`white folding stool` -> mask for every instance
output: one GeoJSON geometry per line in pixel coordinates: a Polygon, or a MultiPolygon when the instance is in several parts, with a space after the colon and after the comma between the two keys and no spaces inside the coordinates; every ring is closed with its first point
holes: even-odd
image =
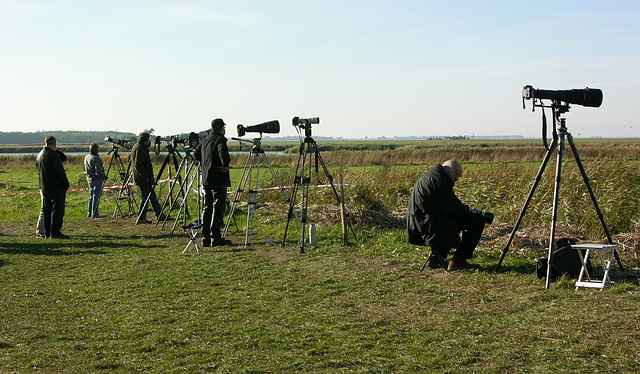
{"type": "Polygon", "coordinates": [[[181,226],[185,234],[190,239],[188,243],[182,252],[183,255],[192,243],[196,246],[196,252],[200,253],[200,247],[197,241],[198,230],[202,227],[202,221],[199,219],[194,222],[187,225],[181,226]]]}
{"type": "Polygon", "coordinates": [[[609,274],[612,262],[615,256],[617,245],[609,244],[576,244],[571,246],[573,249],[577,250],[582,266],[576,285],[576,291],[579,287],[598,288],[602,290],[606,287],[604,286],[615,284],[609,279],[609,274]],[[602,280],[592,279],[587,268],[587,265],[590,255],[593,251],[597,252],[603,272],[603,276],[602,280]],[[604,251],[611,251],[607,261],[605,261],[603,254],[604,251]],[[584,256],[581,250],[585,250],[584,256]],[[586,280],[582,279],[586,276],[586,280]]]}

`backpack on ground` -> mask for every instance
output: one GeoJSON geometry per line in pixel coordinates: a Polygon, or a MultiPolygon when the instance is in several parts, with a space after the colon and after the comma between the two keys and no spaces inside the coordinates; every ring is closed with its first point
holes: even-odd
{"type": "MultiPolygon", "coordinates": [[[[572,277],[577,277],[580,273],[582,266],[577,250],[572,248],[571,245],[577,244],[575,240],[570,238],[563,238],[555,240],[555,249],[552,253],[551,277],[556,278],[566,274],[572,277]]],[[[536,272],[539,279],[546,278],[548,266],[548,258],[542,258],[537,260],[536,272]]],[[[590,273],[592,271],[590,260],[587,264],[587,268],[590,273]]],[[[586,252],[586,249],[580,249],[584,258],[586,252]]]]}

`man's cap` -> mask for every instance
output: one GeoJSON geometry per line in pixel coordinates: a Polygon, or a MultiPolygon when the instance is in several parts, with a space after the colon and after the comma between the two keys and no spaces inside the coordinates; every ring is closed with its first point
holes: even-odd
{"type": "Polygon", "coordinates": [[[211,126],[213,130],[219,130],[226,126],[226,125],[223,120],[224,119],[218,118],[217,118],[212,121],[211,126]]]}

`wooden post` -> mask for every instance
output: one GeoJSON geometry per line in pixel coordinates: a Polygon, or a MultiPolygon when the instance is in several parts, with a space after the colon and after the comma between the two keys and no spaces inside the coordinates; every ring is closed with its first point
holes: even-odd
{"type": "Polygon", "coordinates": [[[346,225],[345,209],[344,200],[344,195],[343,180],[341,175],[339,175],[340,193],[340,200],[339,198],[340,210],[341,221],[342,235],[343,245],[348,245],[348,241],[346,225]]]}

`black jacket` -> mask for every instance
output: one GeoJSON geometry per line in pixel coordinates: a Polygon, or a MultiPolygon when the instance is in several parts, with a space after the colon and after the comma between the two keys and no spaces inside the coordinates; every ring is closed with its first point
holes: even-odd
{"type": "Polygon", "coordinates": [[[411,244],[424,245],[441,248],[456,248],[460,242],[459,231],[454,217],[470,213],[469,208],[458,199],[453,190],[454,183],[446,173],[442,165],[437,164],[418,179],[411,193],[408,208],[407,220],[408,240],[411,244]]]}
{"type": "Polygon", "coordinates": [[[218,167],[229,167],[230,161],[230,157],[227,145],[227,140],[222,134],[216,133],[211,133],[197,146],[194,152],[194,157],[201,162],[202,172],[202,185],[206,187],[230,187],[231,185],[229,172],[223,174],[218,167]]]}
{"type": "Polygon", "coordinates": [[[145,187],[149,187],[154,184],[153,167],[149,153],[149,147],[139,140],[131,149],[132,171],[134,183],[139,186],[145,187]]]}
{"type": "Polygon", "coordinates": [[[39,175],[40,190],[46,195],[52,195],[66,192],[70,185],[62,163],[62,155],[66,160],[66,156],[61,152],[57,152],[48,147],[44,147],[36,158],[36,165],[39,175]]]}

